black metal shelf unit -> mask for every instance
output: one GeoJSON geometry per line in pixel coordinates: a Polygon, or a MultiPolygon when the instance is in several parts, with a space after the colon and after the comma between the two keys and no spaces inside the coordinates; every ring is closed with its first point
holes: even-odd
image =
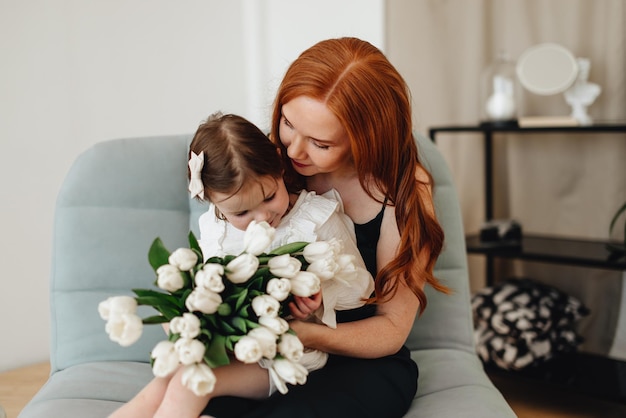
{"type": "MultiPolygon", "coordinates": [[[[487,285],[492,285],[494,281],[493,264],[494,258],[513,258],[618,270],[625,270],[623,261],[612,259],[610,252],[605,248],[608,242],[575,240],[557,237],[550,237],[524,236],[520,245],[512,245],[508,243],[491,244],[481,243],[477,236],[468,236],[466,242],[469,253],[482,254],[486,256],[486,277],[487,285]]],[[[431,141],[436,142],[436,136],[440,133],[477,133],[482,134],[484,141],[485,169],[485,220],[493,220],[493,154],[492,150],[494,134],[503,133],[529,134],[538,133],[626,133],[626,123],[606,123],[587,126],[564,126],[520,127],[516,124],[499,125],[495,124],[466,125],[434,127],[429,130],[431,141]]]]}
{"type": "MultiPolygon", "coordinates": [[[[506,258],[613,270],[626,271],[626,259],[614,257],[607,247],[608,242],[593,240],[571,239],[561,237],[524,234],[522,239],[517,241],[492,243],[481,241],[479,235],[470,235],[466,237],[467,252],[471,254],[483,254],[487,259],[487,284],[491,286],[494,282],[493,262],[495,258],[506,258]]],[[[579,392],[620,402],[626,404],[626,362],[611,359],[606,357],[582,353],[568,353],[539,366],[515,372],[508,372],[491,367],[488,372],[513,376],[517,379],[539,379],[545,382],[573,392],[579,392]]],[[[529,134],[536,133],[600,133],[605,132],[626,133],[626,123],[618,124],[596,124],[591,126],[545,127],[520,127],[516,125],[496,125],[484,124],[473,126],[447,126],[431,128],[429,132],[431,140],[435,142],[437,133],[450,133],[470,132],[482,134],[484,141],[485,167],[485,220],[491,220],[493,216],[493,162],[492,143],[494,134],[501,133],[529,134]]]]}

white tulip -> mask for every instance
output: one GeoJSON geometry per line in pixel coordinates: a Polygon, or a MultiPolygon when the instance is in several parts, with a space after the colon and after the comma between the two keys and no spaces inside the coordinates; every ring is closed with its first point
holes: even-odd
{"type": "Polygon", "coordinates": [[[272,274],[279,277],[289,278],[289,279],[293,277],[301,270],[302,264],[298,259],[292,257],[288,254],[284,254],[279,256],[273,257],[268,261],[268,266],[272,274]]]}
{"type": "Polygon", "coordinates": [[[261,345],[259,341],[255,338],[248,336],[244,336],[235,344],[234,349],[234,353],[236,358],[240,361],[244,363],[256,363],[261,359],[263,354],[261,349],[261,345]]]}
{"type": "Polygon", "coordinates": [[[283,334],[289,330],[289,326],[288,322],[284,319],[279,317],[263,316],[259,316],[258,323],[264,327],[268,328],[271,331],[278,336],[283,334]]]}
{"type": "Polygon", "coordinates": [[[223,291],[225,287],[222,278],[223,273],[224,275],[224,268],[221,264],[213,263],[206,263],[201,270],[196,273],[195,278],[195,282],[197,286],[203,287],[214,292],[219,293],[223,291]]]}
{"type": "Polygon", "coordinates": [[[195,252],[188,248],[179,248],[170,255],[168,259],[169,264],[173,265],[182,271],[188,271],[192,269],[196,264],[198,260],[198,256],[195,252]]]}
{"type": "Polygon", "coordinates": [[[209,366],[203,363],[199,363],[186,366],[181,379],[184,386],[191,390],[196,396],[206,396],[214,390],[216,379],[215,375],[209,366]]]}
{"type": "Polygon", "coordinates": [[[220,295],[216,293],[201,287],[196,287],[188,296],[184,304],[190,312],[198,311],[207,314],[211,314],[215,313],[222,302],[222,299],[220,295]]]}
{"type": "Polygon", "coordinates": [[[289,333],[284,333],[280,338],[280,340],[277,346],[278,350],[282,356],[294,362],[299,362],[303,356],[304,348],[303,344],[297,336],[289,333]]]}
{"type": "Polygon", "coordinates": [[[153,349],[150,356],[154,359],[152,368],[153,374],[157,377],[166,377],[172,374],[177,368],[179,364],[179,357],[173,342],[169,341],[160,341],[153,349]]]}
{"type": "Polygon", "coordinates": [[[359,272],[355,264],[354,265],[355,256],[347,254],[341,254],[337,260],[339,268],[334,277],[335,279],[340,281],[349,286],[357,279],[359,272]]]}
{"type": "Polygon", "coordinates": [[[253,329],[248,332],[247,336],[251,337],[255,339],[259,342],[261,349],[263,357],[270,359],[273,359],[276,355],[277,346],[276,341],[277,338],[275,333],[266,328],[261,326],[253,329]]]}
{"type": "Polygon", "coordinates": [[[230,281],[236,284],[244,283],[254,275],[258,268],[259,264],[258,258],[251,254],[245,253],[230,261],[226,266],[226,275],[230,281]]]}
{"type": "Polygon", "coordinates": [[[312,296],[320,291],[321,286],[320,279],[313,273],[300,271],[295,277],[291,278],[291,293],[297,296],[306,297],[312,296]]]}
{"type": "Polygon", "coordinates": [[[186,338],[179,338],[175,343],[175,349],[178,354],[180,363],[184,365],[188,365],[201,362],[203,358],[206,349],[204,344],[198,340],[194,339],[186,338]]]}
{"type": "Polygon", "coordinates": [[[331,279],[335,276],[335,273],[339,270],[339,266],[333,257],[323,259],[319,259],[311,263],[306,270],[315,274],[323,281],[331,279]]]}
{"type": "Polygon", "coordinates": [[[275,231],[268,223],[264,221],[259,223],[253,220],[248,226],[245,232],[243,242],[245,252],[256,256],[261,254],[267,250],[274,239],[275,231]]]}
{"type": "Polygon", "coordinates": [[[285,278],[273,278],[268,281],[266,288],[266,292],[271,296],[277,300],[282,301],[286,299],[289,295],[291,290],[291,283],[289,279],[285,278]]]}
{"type": "Polygon", "coordinates": [[[201,325],[200,320],[197,316],[191,313],[187,312],[181,316],[173,318],[170,322],[170,330],[172,333],[179,334],[183,338],[193,338],[197,337],[200,333],[201,329],[200,328],[201,325]]]}
{"type": "Polygon", "coordinates": [[[256,315],[260,317],[265,316],[275,317],[279,314],[280,305],[279,301],[269,295],[259,295],[252,300],[251,305],[256,315]]]}
{"type": "Polygon", "coordinates": [[[306,246],[303,250],[303,255],[306,260],[310,263],[320,260],[326,259],[334,257],[334,249],[333,245],[329,242],[325,241],[318,241],[310,244],[306,246]]]}
{"type": "Polygon", "coordinates": [[[126,347],[131,345],[139,339],[142,333],[143,326],[141,317],[135,314],[129,313],[121,313],[110,317],[105,327],[107,333],[112,341],[116,342],[121,346],[126,347]]]}
{"type": "Polygon", "coordinates": [[[288,390],[285,383],[289,383],[293,385],[306,383],[308,372],[305,367],[295,362],[293,362],[285,358],[275,359],[272,364],[271,368],[269,370],[270,376],[276,385],[278,390],[283,394],[287,393],[288,390]]]}
{"type": "Polygon", "coordinates": [[[166,264],[161,266],[156,270],[157,278],[157,286],[160,288],[169,292],[174,292],[181,289],[184,285],[184,279],[179,268],[171,264],[166,264]]]}
{"type": "Polygon", "coordinates": [[[132,314],[136,312],[138,306],[135,298],[128,296],[112,296],[99,303],[98,308],[98,312],[102,319],[107,320],[115,315],[127,313],[128,314],[132,314]]]}

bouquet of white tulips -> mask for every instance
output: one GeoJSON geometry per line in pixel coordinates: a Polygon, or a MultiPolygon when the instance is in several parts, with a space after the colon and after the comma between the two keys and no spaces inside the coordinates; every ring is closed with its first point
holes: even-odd
{"type": "Polygon", "coordinates": [[[308,373],[307,369],[298,363],[303,354],[303,346],[285,319],[289,311],[286,305],[292,295],[308,297],[320,291],[321,281],[329,278],[329,266],[345,278],[353,273],[354,267],[344,262],[337,243],[320,241],[314,243],[296,242],[266,252],[274,236],[274,229],[264,222],[258,223],[252,222],[246,231],[244,239],[244,252],[238,256],[212,257],[205,261],[199,245],[193,233],[189,234],[189,248],[180,248],[170,253],[159,238],[155,239],[148,253],[149,261],[156,273],[156,290],[133,289],[135,296],[113,296],[101,302],[98,308],[101,317],[107,321],[105,329],[111,340],[128,347],[140,338],[143,324],[169,324],[168,339],[157,344],[151,352],[152,369],[155,376],[167,377],[180,367],[184,367],[183,384],[199,396],[212,393],[216,379],[212,369],[230,363],[232,357],[244,363],[263,362],[281,394],[287,392],[287,384],[305,384],[308,373]],[[137,305],[146,305],[154,308],[158,314],[143,319],[137,315],[137,305]]]}

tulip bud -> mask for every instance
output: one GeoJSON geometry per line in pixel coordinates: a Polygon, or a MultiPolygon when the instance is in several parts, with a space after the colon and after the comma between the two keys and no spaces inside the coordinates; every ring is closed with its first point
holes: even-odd
{"type": "Polygon", "coordinates": [[[182,271],[188,271],[192,269],[196,264],[198,260],[197,254],[192,250],[188,248],[179,248],[170,255],[168,259],[169,264],[173,265],[182,271]]]}
{"type": "Polygon", "coordinates": [[[199,311],[206,314],[211,314],[215,313],[222,302],[222,299],[220,295],[216,293],[200,287],[196,287],[188,296],[185,301],[185,305],[189,311],[193,312],[195,311],[199,311]]]}
{"type": "Polygon", "coordinates": [[[268,265],[272,274],[278,277],[291,278],[295,276],[300,270],[303,264],[296,258],[292,257],[288,254],[283,255],[277,256],[272,258],[268,261],[268,265]]]}
{"type": "Polygon", "coordinates": [[[288,297],[291,290],[291,283],[289,279],[285,278],[273,278],[268,281],[266,288],[267,293],[274,298],[279,301],[283,301],[288,297]]]}
{"type": "Polygon", "coordinates": [[[257,257],[251,254],[245,253],[228,262],[226,269],[226,275],[231,282],[237,284],[245,283],[249,279],[252,277],[257,270],[259,265],[259,261],[257,257]]]}
{"type": "Polygon", "coordinates": [[[184,285],[184,281],[183,277],[179,268],[170,264],[166,264],[161,266],[156,270],[157,278],[157,286],[160,288],[169,292],[174,292],[180,290],[184,285]]]}
{"type": "Polygon", "coordinates": [[[268,223],[264,221],[259,223],[253,220],[248,226],[245,232],[243,241],[244,245],[244,250],[245,252],[256,256],[261,254],[267,250],[274,239],[275,231],[268,223]]]}
{"type": "Polygon", "coordinates": [[[215,386],[216,378],[210,367],[203,363],[197,363],[185,367],[181,378],[183,385],[192,391],[197,396],[205,396],[212,392],[215,386]]]}
{"type": "Polygon", "coordinates": [[[269,295],[261,295],[255,297],[252,301],[251,305],[256,315],[260,317],[263,316],[268,316],[275,317],[279,314],[280,304],[276,299],[269,295]]]}
{"type": "Polygon", "coordinates": [[[321,286],[320,279],[314,274],[310,272],[306,272],[300,271],[296,276],[291,279],[291,293],[297,296],[306,297],[312,296],[320,291],[321,286]]]}

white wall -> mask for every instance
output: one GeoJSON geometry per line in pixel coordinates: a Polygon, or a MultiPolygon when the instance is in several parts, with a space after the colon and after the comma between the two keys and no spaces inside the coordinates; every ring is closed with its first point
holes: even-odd
{"type": "Polygon", "coordinates": [[[118,0],[96,1],[66,0],[0,0],[0,48],[3,52],[0,65],[0,185],[2,191],[0,257],[2,269],[0,299],[0,371],[48,359],[49,329],[48,281],[50,268],[53,213],[56,196],[65,174],[78,154],[95,143],[112,138],[193,132],[201,120],[215,110],[239,113],[260,125],[266,125],[273,93],[285,68],[303,49],[324,38],[347,35],[359,36],[382,48],[384,43],[384,0],[317,1],[261,0],[220,1],[216,0],[118,0]]]}

